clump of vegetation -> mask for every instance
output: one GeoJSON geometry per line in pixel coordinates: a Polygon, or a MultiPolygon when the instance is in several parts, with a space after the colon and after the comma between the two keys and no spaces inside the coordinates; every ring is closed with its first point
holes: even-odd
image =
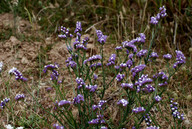
{"type": "MultiPolygon", "coordinates": [[[[76,27],[74,31],[74,36],[71,32],[70,29],[63,26],[59,28],[60,33],[58,37],[64,39],[70,56],[66,61],[66,66],[73,85],[73,95],[69,97],[66,96],[67,91],[63,90],[63,80],[59,78],[60,66],[57,64],[49,64],[44,67],[43,74],[50,73],[50,80],[53,87],[46,90],[48,91],[55,90],[55,96],[50,96],[52,103],[48,103],[49,107],[45,107],[42,103],[43,99],[31,91],[31,87],[27,84],[27,80],[17,68],[12,68],[8,73],[15,75],[15,79],[20,82],[27,92],[33,99],[35,106],[35,110],[39,110],[43,111],[43,116],[37,114],[33,116],[26,117],[26,119],[22,120],[16,119],[17,126],[24,126],[24,128],[48,127],[52,126],[54,128],[99,128],[103,129],[112,128],[137,128],[156,129],[161,128],[162,125],[156,115],[159,114],[164,121],[168,121],[172,129],[173,128],[187,128],[183,125],[184,113],[178,108],[178,104],[168,94],[169,87],[171,79],[176,73],[182,65],[186,63],[186,58],[181,50],[175,50],[176,58],[173,59],[174,55],[164,52],[163,59],[152,49],[157,33],[161,27],[160,24],[162,19],[167,16],[166,10],[165,6],[161,6],[157,14],[150,18],[151,35],[146,36],[145,33],[139,33],[137,37],[130,40],[123,41],[121,46],[117,46],[107,61],[106,60],[107,55],[104,51],[104,47],[107,41],[108,36],[103,34],[101,30],[96,30],[97,39],[100,50],[99,54],[87,57],[86,52],[89,39],[88,37],[82,38],[82,29],[81,22],[76,22],[76,27]],[[173,118],[161,115],[163,111],[160,107],[165,101],[170,101],[170,110],[167,115],[173,118]],[[106,92],[110,89],[113,89],[115,82],[118,87],[117,97],[112,96],[108,98],[109,94],[106,92]],[[110,113],[111,104],[118,110],[118,114],[115,119],[110,113]],[[156,67],[158,64],[157,58],[165,62],[162,63],[164,67],[156,67]],[[148,49],[144,48],[146,41],[150,42],[148,49]],[[41,123],[38,122],[41,116],[43,118],[41,123]],[[71,39],[75,37],[75,41],[73,43],[71,39]],[[171,60],[175,60],[172,65],[171,60]],[[55,123],[50,123],[54,121],[55,123]]],[[[23,102],[19,104],[25,104],[25,94],[17,94],[14,100],[6,98],[1,101],[2,114],[4,115],[7,110],[14,114],[13,106],[19,101],[23,102]]]]}

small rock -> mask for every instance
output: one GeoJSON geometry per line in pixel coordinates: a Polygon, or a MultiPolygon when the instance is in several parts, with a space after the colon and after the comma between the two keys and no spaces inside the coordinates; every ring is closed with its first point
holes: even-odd
{"type": "Polygon", "coordinates": [[[17,45],[21,43],[16,37],[12,36],[11,36],[9,40],[11,41],[13,46],[17,45]]]}
{"type": "Polygon", "coordinates": [[[27,58],[25,57],[23,57],[21,61],[22,64],[28,64],[29,62],[27,58]]]}

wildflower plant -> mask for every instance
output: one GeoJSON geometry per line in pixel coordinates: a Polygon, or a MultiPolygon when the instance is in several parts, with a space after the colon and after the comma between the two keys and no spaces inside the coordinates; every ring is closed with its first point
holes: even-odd
{"type": "MultiPolygon", "coordinates": [[[[81,34],[83,30],[79,21],[76,24],[76,28],[73,35],[70,33],[70,29],[62,26],[60,29],[60,33],[57,37],[64,39],[69,55],[66,61],[66,67],[68,71],[75,78],[72,78],[74,90],[74,95],[67,99],[61,88],[62,81],[59,81],[59,66],[56,64],[50,64],[45,66],[43,70],[44,74],[51,70],[50,79],[53,83],[53,86],[56,90],[56,96],[53,100],[52,106],[54,110],[53,111],[43,108],[38,102],[36,97],[31,94],[41,108],[45,110],[51,116],[56,119],[58,123],[53,124],[53,128],[99,128],[103,129],[112,128],[127,128],[131,126],[138,129],[143,127],[144,121],[147,129],[160,128],[160,124],[154,120],[155,116],[151,111],[153,107],[164,101],[163,96],[172,77],[182,64],[184,64],[186,59],[182,52],[176,49],[176,61],[171,68],[169,60],[174,59],[170,54],[162,55],[167,64],[165,71],[158,71],[157,69],[152,73],[148,74],[148,66],[154,63],[156,59],[161,57],[156,53],[151,50],[155,37],[157,29],[157,24],[167,15],[165,6],[159,8],[159,12],[155,17],[151,17],[150,24],[151,22],[153,30],[148,49],[143,49],[143,47],[148,40],[144,33],[139,33],[137,37],[131,40],[123,41],[121,46],[117,46],[114,51],[106,62],[105,59],[104,46],[107,41],[107,36],[100,30],[96,30],[98,45],[101,51],[96,55],[86,56],[87,46],[89,39],[88,37],[82,39],[81,34]],[[106,92],[109,88],[113,88],[115,80],[120,90],[120,95],[115,105],[119,107],[120,117],[118,123],[113,122],[106,114],[108,109],[109,103],[106,92]],[[73,109],[77,109],[78,111],[76,115],[73,114],[73,109]],[[114,73],[108,76],[107,69],[114,73]],[[72,38],[76,38],[74,42],[72,42],[72,38]]],[[[172,114],[176,123],[180,124],[184,118],[177,110],[177,106],[171,99],[171,108],[172,114]],[[176,122],[177,118],[178,118],[180,122],[176,122]]],[[[8,72],[15,75],[16,80],[27,81],[15,67],[8,72]]],[[[23,94],[18,94],[14,99],[18,100],[26,98],[23,94]]],[[[4,108],[7,102],[4,99],[1,103],[1,107],[4,108]]]]}

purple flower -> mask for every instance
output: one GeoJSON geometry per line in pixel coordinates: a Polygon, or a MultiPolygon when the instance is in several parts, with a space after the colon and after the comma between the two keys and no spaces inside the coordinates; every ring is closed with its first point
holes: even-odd
{"type": "Polygon", "coordinates": [[[130,58],[126,63],[127,67],[130,69],[133,64],[132,60],[130,58]]]}
{"type": "Polygon", "coordinates": [[[104,124],[105,123],[104,116],[102,115],[97,115],[97,118],[96,119],[92,119],[92,120],[87,123],[91,125],[104,124]]]}
{"type": "Polygon", "coordinates": [[[165,6],[159,8],[160,13],[157,14],[155,18],[154,16],[152,17],[151,18],[150,23],[153,24],[157,24],[161,17],[163,18],[164,17],[167,15],[165,6]]]}
{"type": "Polygon", "coordinates": [[[76,49],[81,50],[85,50],[86,52],[87,48],[82,44],[77,44],[76,47],[76,49]]]}
{"type": "Polygon", "coordinates": [[[68,37],[72,37],[73,35],[69,33],[69,29],[64,28],[66,27],[61,26],[60,29],[60,31],[63,33],[57,36],[60,38],[62,38],[66,39],[68,37]]]}
{"type": "Polygon", "coordinates": [[[186,63],[186,58],[182,52],[178,50],[174,51],[176,52],[176,61],[173,66],[173,68],[177,68],[175,67],[180,66],[185,63],[186,63]]]}
{"type": "Polygon", "coordinates": [[[160,12],[160,16],[163,17],[165,17],[167,15],[165,6],[163,6],[159,8],[160,12]]]}
{"type": "Polygon", "coordinates": [[[153,81],[150,77],[149,79],[147,73],[146,75],[142,74],[140,78],[139,77],[138,81],[135,82],[135,85],[142,86],[145,84],[151,83],[153,81]]]}
{"type": "Polygon", "coordinates": [[[95,125],[99,124],[99,119],[97,117],[96,119],[92,119],[92,120],[87,123],[91,125],[95,125]]]}
{"type": "Polygon", "coordinates": [[[96,68],[101,67],[103,65],[100,63],[93,63],[95,64],[91,64],[90,67],[91,68],[95,67],[96,68]]]}
{"type": "Polygon", "coordinates": [[[136,89],[133,88],[133,84],[131,83],[123,83],[122,82],[121,87],[126,90],[129,89],[133,91],[134,90],[136,89]]]}
{"type": "Polygon", "coordinates": [[[137,57],[141,58],[141,57],[145,56],[148,51],[149,50],[140,50],[137,54],[136,53],[137,57]]]}
{"type": "Polygon", "coordinates": [[[78,89],[79,89],[85,85],[85,83],[83,79],[78,77],[77,76],[76,81],[78,85],[78,89]]]}
{"type": "Polygon", "coordinates": [[[28,80],[28,79],[22,76],[22,74],[17,68],[13,67],[13,68],[9,70],[9,74],[14,74],[15,76],[15,78],[16,80],[20,80],[24,82],[28,80]]]}
{"type": "Polygon", "coordinates": [[[133,43],[133,41],[127,42],[129,41],[125,41],[123,42],[122,43],[123,47],[129,49],[127,50],[132,50],[134,54],[135,53],[137,52],[137,48],[133,43]]]}
{"type": "Polygon", "coordinates": [[[131,60],[133,60],[133,58],[134,54],[129,54],[128,58],[131,60]]]}
{"type": "Polygon", "coordinates": [[[122,99],[118,101],[117,104],[118,105],[122,105],[120,106],[126,107],[128,103],[128,101],[124,99],[122,99]]]}
{"type": "Polygon", "coordinates": [[[99,129],[109,129],[105,126],[101,126],[101,128],[99,129]]]}
{"type": "Polygon", "coordinates": [[[121,63],[120,65],[120,69],[121,67],[122,69],[127,67],[127,64],[125,63],[121,63]]]}
{"type": "Polygon", "coordinates": [[[86,85],[85,88],[89,90],[91,92],[95,92],[97,88],[97,85],[86,85]]]}
{"type": "Polygon", "coordinates": [[[59,65],[57,64],[50,64],[45,66],[44,67],[43,72],[46,73],[48,71],[46,70],[51,70],[51,71],[59,68],[59,65]]]}
{"type": "Polygon", "coordinates": [[[95,80],[97,80],[98,76],[99,75],[93,74],[94,81],[95,80]]]}
{"type": "Polygon", "coordinates": [[[143,70],[145,70],[143,69],[147,66],[145,64],[141,64],[141,65],[136,66],[133,68],[131,70],[133,78],[135,77],[137,73],[141,72],[143,70]]]}
{"type": "Polygon", "coordinates": [[[111,54],[111,55],[108,61],[107,66],[110,66],[115,64],[116,54],[111,54]]]}
{"type": "Polygon", "coordinates": [[[159,102],[163,99],[158,95],[154,97],[154,98],[156,102],[159,102]]]}
{"type": "Polygon", "coordinates": [[[103,33],[99,30],[96,30],[97,35],[98,39],[98,42],[102,44],[104,44],[106,42],[107,36],[102,34],[103,33]]]}
{"type": "Polygon", "coordinates": [[[67,67],[71,66],[69,67],[73,68],[76,68],[77,64],[75,61],[69,61],[69,63],[67,63],[67,67]]]}
{"type": "Polygon", "coordinates": [[[146,37],[144,33],[140,33],[139,35],[141,40],[139,41],[143,43],[144,43],[146,39],[146,37]]]}
{"type": "Polygon", "coordinates": [[[178,106],[177,108],[178,104],[178,103],[173,101],[173,99],[171,99],[170,104],[171,102],[170,106],[172,113],[172,115],[173,117],[183,121],[184,119],[184,114],[180,114],[179,110],[178,112],[178,106]]]}
{"type": "Polygon", "coordinates": [[[156,52],[152,52],[149,56],[150,58],[155,59],[159,57],[157,53],[156,52]]]}
{"type": "Polygon", "coordinates": [[[118,51],[122,50],[122,46],[118,46],[114,49],[117,51],[118,51]]]}
{"type": "Polygon", "coordinates": [[[59,107],[67,107],[72,103],[69,101],[65,100],[61,100],[58,104],[59,107]]]}
{"type": "Polygon", "coordinates": [[[148,75],[144,75],[144,74],[138,79],[139,80],[135,82],[135,84],[137,87],[137,92],[140,92],[142,86],[146,84],[151,83],[153,80],[150,78],[148,78],[148,75]]]}
{"type": "Polygon", "coordinates": [[[53,128],[56,129],[64,129],[64,126],[60,126],[57,124],[53,124],[53,128]]]}
{"type": "Polygon", "coordinates": [[[87,61],[91,62],[99,60],[101,60],[103,58],[99,55],[94,55],[90,57],[89,58],[87,61]]]}
{"type": "Polygon", "coordinates": [[[108,101],[104,100],[100,100],[97,106],[99,109],[102,109],[102,106],[108,101]]]}
{"type": "Polygon", "coordinates": [[[145,111],[144,107],[137,107],[133,109],[132,108],[132,112],[137,113],[145,112],[145,111]]]}
{"type": "Polygon", "coordinates": [[[168,80],[168,79],[167,75],[163,72],[160,72],[154,75],[153,76],[154,80],[155,79],[159,78],[164,81],[168,80]]]}
{"type": "Polygon", "coordinates": [[[81,22],[77,21],[76,24],[76,28],[74,32],[75,33],[82,31],[81,22]]]}
{"type": "Polygon", "coordinates": [[[16,102],[17,101],[25,98],[25,95],[23,94],[17,94],[15,97],[16,102]]]}
{"type": "Polygon", "coordinates": [[[1,101],[0,106],[2,110],[6,105],[6,102],[7,104],[10,100],[10,98],[5,98],[1,101]]]}
{"type": "Polygon", "coordinates": [[[159,127],[153,126],[149,126],[151,127],[147,127],[146,129],[161,129],[159,127]]]}
{"type": "Polygon", "coordinates": [[[73,100],[73,104],[81,104],[79,103],[84,102],[84,98],[83,95],[79,94],[78,93],[77,98],[76,96],[73,100]]]}
{"type": "Polygon", "coordinates": [[[157,84],[159,85],[158,86],[162,87],[168,85],[167,81],[166,81],[162,83],[157,84]]]}
{"type": "Polygon", "coordinates": [[[150,93],[154,91],[155,91],[155,89],[152,85],[148,84],[149,85],[145,85],[145,87],[141,90],[146,93],[150,93]]]}
{"type": "Polygon", "coordinates": [[[149,128],[150,124],[151,125],[152,120],[150,118],[149,114],[147,114],[144,116],[145,122],[149,128]]]}
{"type": "Polygon", "coordinates": [[[158,21],[156,17],[151,17],[150,22],[152,24],[156,24],[154,25],[158,24],[158,21]]]}
{"type": "Polygon", "coordinates": [[[98,107],[97,105],[96,105],[92,105],[93,112],[94,111],[99,108],[98,107]]]}
{"type": "Polygon", "coordinates": [[[173,57],[172,56],[171,54],[167,54],[163,55],[163,58],[167,60],[169,60],[173,57]]]}
{"type": "Polygon", "coordinates": [[[116,80],[119,82],[122,81],[125,76],[124,74],[119,74],[116,76],[116,80]]]}

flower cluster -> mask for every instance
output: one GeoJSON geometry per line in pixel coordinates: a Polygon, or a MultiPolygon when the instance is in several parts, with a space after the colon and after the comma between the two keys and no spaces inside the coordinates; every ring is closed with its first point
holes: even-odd
{"type": "Polygon", "coordinates": [[[58,104],[59,107],[67,107],[72,103],[69,101],[65,100],[61,100],[58,104]]]}
{"type": "Polygon", "coordinates": [[[89,92],[95,92],[97,88],[97,85],[86,85],[85,87],[88,91],[89,89],[89,92]]]}
{"type": "Polygon", "coordinates": [[[84,60],[84,64],[88,64],[86,63],[89,62],[92,64],[92,62],[99,60],[103,59],[102,58],[101,55],[94,55],[90,57],[86,60],[84,60]]]}
{"type": "Polygon", "coordinates": [[[154,17],[153,15],[151,18],[150,23],[153,24],[158,24],[158,23],[160,19],[161,18],[165,17],[167,15],[165,6],[163,6],[159,8],[160,13],[159,13],[154,17]]]}
{"type": "Polygon", "coordinates": [[[118,101],[117,104],[118,105],[125,107],[127,106],[128,102],[127,100],[123,99],[122,99],[118,101]]]}
{"type": "Polygon", "coordinates": [[[180,66],[185,63],[186,63],[186,58],[182,52],[178,50],[174,51],[176,52],[176,61],[173,66],[173,68],[177,68],[175,67],[180,66]]]}
{"type": "Polygon", "coordinates": [[[15,96],[15,100],[17,100],[17,101],[25,98],[25,95],[23,94],[18,94],[15,96]]]}
{"type": "Polygon", "coordinates": [[[158,95],[154,97],[154,98],[157,103],[161,101],[163,99],[158,95]]]}
{"type": "Polygon", "coordinates": [[[131,83],[122,83],[121,86],[123,89],[128,90],[126,89],[135,90],[133,87],[133,84],[131,83]]]}
{"type": "Polygon", "coordinates": [[[85,84],[84,80],[81,78],[77,77],[76,80],[78,87],[77,85],[78,89],[82,88],[85,84]]]}
{"type": "Polygon", "coordinates": [[[160,72],[154,75],[153,76],[154,79],[158,79],[156,78],[160,79],[161,83],[157,84],[160,86],[165,86],[169,83],[167,83],[168,78],[166,74],[164,72],[160,72]]]}
{"type": "MultiPolygon", "coordinates": [[[[45,66],[44,67],[43,72],[45,73],[48,71],[46,70],[51,70],[52,72],[50,76],[51,76],[50,80],[52,81],[56,80],[57,82],[59,75],[59,74],[57,70],[55,70],[59,68],[59,65],[57,64],[50,64],[45,66]]],[[[58,83],[60,82],[59,80],[58,83]]]]}
{"type": "Polygon", "coordinates": [[[104,116],[102,115],[97,115],[97,118],[96,119],[92,119],[92,120],[88,122],[88,124],[93,125],[104,124],[105,123],[104,116]]]}
{"type": "Polygon", "coordinates": [[[148,51],[149,50],[141,50],[135,55],[140,58],[146,55],[148,51]]]}
{"type": "Polygon", "coordinates": [[[150,118],[149,114],[146,114],[144,117],[146,124],[148,127],[151,125],[152,120],[150,118]]]}
{"type": "Polygon", "coordinates": [[[116,76],[116,80],[119,82],[122,81],[125,76],[124,74],[119,74],[116,76]]]}
{"type": "Polygon", "coordinates": [[[162,56],[164,57],[163,58],[167,60],[167,61],[171,59],[172,57],[172,55],[170,54],[166,54],[162,56]]]}
{"type": "Polygon", "coordinates": [[[114,49],[117,51],[118,51],[122,50],[122,46],[118,46],[114,49]]]}
{"type": "Polygon", "coordinates": [[[13,68],[9,70],[9,74],[14,74],[15,75],[15,79],[18,80],[24,81],[24,82],[28,80],[28,79],[22,76],[22,74],[17,68],[13,67],[13,68]]]}
{"type": "Polygon", "coordinates": [[[80,34],[79,32],[79,36],[77,36],[75,41],[73,43],[73,47],[78,50],[85,50],[86,52],[87,48],[86,46],[88,41],[88,40],[86,37],[81,43],[80,40],[80,36],[79,38],[80,34]]]}
{"type": "Polygon", "coordinates": [[[66,27],[61,26],[60,30],[63,34],[58,35],[59,38],[63,38],[66,39],[68,37],[72,37],[73,35],[69,33],[69,29],[65,28],[66,27]]]}
{"type": "Polygon", "coordinates": [[[159,57],[157,53],[156,52],[152,52],[149,56],[149,58],[154,59],[158,58],[159,57]]]}
{"type": "Polygon", "coordinates": [[[123,47],[128,49],[129,50],[133,50],[133,53],[136,53],[137,51],[137,46],[136,48],[135,43],[144,43],[146,38],[145,34],[144,33],[140,33],[139,35],[140,36],[136,38],[128,42],[129,41],[126,41],[122,42],[123,47]]]}
{"type": "Polygon", "coordinates": [[[83,95],[79,94],[78,93],[77,98],[76,96],[73,100],[73,104],[81,104],[79,103],[84,102],[84,98],[83,95]]]}
{"type": "Polygon", "coordinates": [[[145,112],[145,108],[143,107],[137,107],[133,109],[132,108],[132,112],[137,113],[145,112]]]}
{"type": "Polygon", "coordinates": [[[96,105],[92,105],[93,112],[94,111],[97,109],[102,109],[102,106],[108,101],[104,100],[100,100],[98,104],[96,105]]]}
{"type": "Polygon", "coordinates": [[[133,64],[133,63],[132,59],[129,59],[126,63],[127,67],[130,69],[133,64]]]}
{"type": "Polygon", "coordinates": [[[170,106],[172,113],[173,117],[179,119],[180,120],[184,120],[184,114],[180,114],[179,110],[178,112],[178,106],[177,108],[178,104],[179,103],[172,101],[175,99],[171,99],[170,104],[171,102],[170,106]]]}
{"type": "Polygon", "coordinates": [[[74,32],[75,33],[81,32],[82,31],[81,22],[77,21],[76,24],[76,28],[74,32]]]}
{"type": "Polygon", "coordinates": [[[10,100],[10,98],[5,98],[1,101],[0,106],[2,110],[6,105],[6,102],[7,104],[10,100]]]}
{"type": "Polygon", "coordinates": [[[130,42],[126,41],[122,42],[123,47],[129,49],[127,50],[132,50],[134,54],[135,53],[137,52],[137,47],[133,44],[135,43],[131,42],[132,40],[130,42]]]}
{"type": "Polygon", "coordinates": [[[72,57],[68,57],[68,59],[64,62],[68,64],[66,64],[67,67],[76,68],[77,64],[75,61],[74,62],[72,57]]]}
{"type": "Polygon", "coordinates": [[[155,91],[155,89],[152,85],[148,84],[146,85],[145,86],[142,90],[144,93],[150,93],[154,91],[155,91]]]}
{"type": "Polygon", "coordinates": [[[142,74],[140,78],[139,77],[138,81],[135,82],[135,84],[137,87],[137,92],[140,92],[141,91],[141,87],[145,85],[146,84],[153,82],[154,81],[150,78],[148,78],[148,75],[146,75],[142,74]]]}
{"type": "Polygon", "coordinates": [[[116,54],[111,54],[111,55],[108,61],[107,66],[115,65],[116,54]]]}
{"type": "Polygon", "coordinates": [[[97,63],[92,64],[91,63],[90,68],[97,68],[102,66],[103,65],[99,62],[97,63]]]}
{"type": "Polygon", "coordinates": [[[107,37],[107,35],[102,35],[104,34],[100,31],[102,30],[96,30],[97,35],[98,39],[98,42],[103,45],[106,41],[107,37]]]}
{"type": "Polygon", "coordinates": [[[59,126],[59,124],[53,124],[53,128],[56,129],[64,129],[64,126],[59,126]]]}
{"type": "Polygon", "coordinates": [[[136,66],[133,68],[131,70],[133,78],[135,77],[137,73],[141,72],[143,70],[145,70],[143,69],[147,66],[145,64],[141,64],[141,65],[136,66]]]}
{"type": "Polygon", "coordinates": [[[149,127],[145,128],[147,129],[161,129],[159,127],[155,126],[151,126],[149,127]]]}

